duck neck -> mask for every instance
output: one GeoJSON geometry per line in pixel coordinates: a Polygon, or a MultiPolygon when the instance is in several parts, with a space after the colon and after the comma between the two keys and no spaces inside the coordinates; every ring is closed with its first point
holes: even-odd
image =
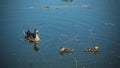
{"type": "Polygon", "coordinates": [[[39,41],[40,39],[39,35],[38,34],[34,34],[36,35],[36,38],[35,39],[39,41]]]}

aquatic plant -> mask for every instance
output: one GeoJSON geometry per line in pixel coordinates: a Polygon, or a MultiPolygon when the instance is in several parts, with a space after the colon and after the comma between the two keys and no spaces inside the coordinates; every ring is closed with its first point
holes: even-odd
{"type": "Polygon", "coordinates": [[[75,56],[75,67],[78,68],[77,59],[75,56]]]}
{"type": "Polygon", "coordinates": [[[62,0],[60,1],[68,2],[72,2],[74,0],[62,0]]]}

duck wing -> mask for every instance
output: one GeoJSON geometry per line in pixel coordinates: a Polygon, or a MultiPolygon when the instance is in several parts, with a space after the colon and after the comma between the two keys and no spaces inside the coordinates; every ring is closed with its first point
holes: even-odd
{"type": "Polygon", "coordinates": [[[36,36],[34,33],[31,33],[31,36],[34,40],[36,36]]]}
{"type": "Polygon", "coordinates": [[[27,36],[30,36],[31,34],[30,30],[26,31],[23,33],[27,36]]]}
{"type": "Polygon", "coordinates": [[[36,36],[34,33],[30,32],[30,30],[24,32],[26,38],[29,38],[34,39],[36,36]]]}

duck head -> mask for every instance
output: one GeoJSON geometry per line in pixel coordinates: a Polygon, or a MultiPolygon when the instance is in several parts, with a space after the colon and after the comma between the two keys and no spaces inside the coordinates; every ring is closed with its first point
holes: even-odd
{"type": "Polygon", "coordinates": [[[38,34],[39,30],[38,32],[38,29],[34,29],[34,34],[38,34]]]}
{"type": "Polygon", "coordinates": [[[60,52],[64,52],[65,48],[64,47],[60,47],[60,52]]]}
{"type": "Polygon", "coordinates": [[[97,50],[100,48],[98,47],[100,46],[96,45],[93,47],[97,50]]]}

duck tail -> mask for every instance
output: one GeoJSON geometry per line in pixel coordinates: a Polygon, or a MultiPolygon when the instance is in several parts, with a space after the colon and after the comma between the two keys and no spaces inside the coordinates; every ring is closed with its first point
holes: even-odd
{"type": "Polygon", "coordinates": [[[27,36],[27,32],[25,31],[23,31],[23,33],[26,37],[27,36]]]}
{"type": "Polygon", "coordinates": [[[71,53],[72,52],[75,50],[71,49],[71,53]]]}

